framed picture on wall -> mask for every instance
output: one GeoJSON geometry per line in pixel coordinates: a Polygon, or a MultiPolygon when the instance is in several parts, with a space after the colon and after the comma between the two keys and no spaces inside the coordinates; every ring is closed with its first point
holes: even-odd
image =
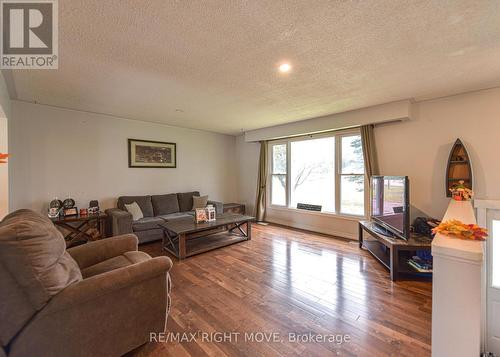
{"type": "Polygon", "coordinates": [[[128,139],[128,148],[129,168],[176,168],[176,143],[161,142],[133,139],[128,139]]]}

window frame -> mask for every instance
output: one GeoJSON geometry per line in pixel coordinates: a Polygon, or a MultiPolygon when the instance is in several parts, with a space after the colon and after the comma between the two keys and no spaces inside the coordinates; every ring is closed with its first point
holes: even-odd
{"type": "Polygon", "coordinates": [[[273,140],[268,142],[268,175],[267,180],[268,194],[267,205],[270,209],[277,210],[291,211],[301,213],[326,216],[333,216],[356,220],[360,218],[366,218],[369,213],[369,181],[366,174],[366,168],[364,168],[364,213],[360,215],[341,212],[341,180],[342,176],[349,176],[352,174],[342,174],[342,151],[341,147],[342,137],[361,135],[359,128],[337,131],[298,136],[282,139],[273,140]],[[335,212],[328,212],[324,211],[320,212],[301,210],[294,207],[290,207],[291,193],[290,177],[291,149],[291,143],[297,141],[303,141],[317,139],[327,137],[335,137],[335,168],[334,197],[335,212]],[[273,146],[286,144],[286,185],[285,189],[286,201],[286,205],[282,205],[272,204],[273,151],[273,146]]]}
{"type": "Polygon", "coordinates": [[[369,194],[367,197],[367,193],[369,189],[367,186],[367,181],[366,168],[363,160],[363,173],[343,173],[342,170],[342,140],[344,137],[357,136],[362,136],[359,129],[356,131],[342,132],[337,135],[336,144],[336,157],[337,161],[336,172],[336,180],[335,182],[336,186],[335,190],[336,194],[335,197],[336,201],[335,204],[336,210],[340,215],[344,215],[358,217],[367,217],[367,206],[369,203],[369,194]],[[364,206],[363,204],[364,211],[363,215],[360,215],[342,212],[341,207],[341,181],[343,176],[363,176],[364,180],[364,192],[364,206]]]}
{"type": "Polygon", "coordinates": [[[268,206],[276,207],[285,208],[289,207],[289,197],[288,190],[290,185],[289,182],[289,149],[289,143],[285,140],[281,140],[277,141],[273,141],[268,143],[269,160],[268,165],[268,169],[269,175],[268,175],[266,187],[269,187],[269,196],[268,194],[269,199],[268,206]],[[273,176],[278,175],[283,175],[283,174],[275,174],[273,171],[273,146],[285,145],[286,149],[286,173],[284,174],[286,177],[285,190],[285,205],[273,204],[272,193],[272,180],[273,176]]]}

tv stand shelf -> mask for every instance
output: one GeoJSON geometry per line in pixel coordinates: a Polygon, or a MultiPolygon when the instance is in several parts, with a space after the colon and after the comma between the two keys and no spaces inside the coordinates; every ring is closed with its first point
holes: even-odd
{"type": "Polygon", "coordinates": [[[409,279],[416,278],[428,278],[432,276],[432,273],[420,273],[408,265],[407,261],[418,250],[425,250],[430,251],[432,239],[413,233],[410,234],[410,238],[407,240],[391,237],[380,233],[375,223],[371,221],[359,221],[359,247],[367,249],[374,257],[390,271],[391,280],[395,281],[404,277],[409,279]],[[368,233],[369,237],[364,238],[364,232],[368,233]]]}

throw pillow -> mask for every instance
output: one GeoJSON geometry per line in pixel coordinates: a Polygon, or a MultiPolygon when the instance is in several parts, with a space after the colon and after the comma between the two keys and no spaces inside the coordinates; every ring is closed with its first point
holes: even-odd
{"type": "Polygon", "coordinates": [[[127,211],[132,214],[133,220],[134,221],[136,221],[144,217],[143,214],[143,213],[138,204],[134,201],[133,203],[124,205],[127,211]]]}
{"type": "Polygon", "coordinates": [[[206,196],[193,196],[193,205],[192,210],[193,210],[201,208],[205,208],[207,205],[208,199],[208,195],[204,195],[206,196]]]}

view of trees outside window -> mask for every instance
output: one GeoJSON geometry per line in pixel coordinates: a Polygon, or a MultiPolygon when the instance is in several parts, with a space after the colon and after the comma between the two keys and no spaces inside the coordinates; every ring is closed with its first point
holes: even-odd
{"type": "Polygon", "coordinates": [[[296,208],[298,203],[321,205],[323,212],[337,212],[355,215],[364,215],[364,189],[365,183],[362,144],[360,135],[331,136],[304,140],[291,139],[287,142],[271,144],[271,203],[275,205],[284,206],[288,204],[290,208],[296,208]],[[336,207],[336,179],[339,179],[339,207],[336,207]],[[340,140],[340,152],[336,152],[336,140],[340,140]],[[339,155],[338,161],[340,165],[336,172],[336,162],[339,155]],[[287,167],[287,158],[289,163],[290,167],[287,167]],[[290,187],[286,187],[288,180],[290,187]],[[291,150],[288,154],[287,147],[291,150]]]}
{"type": "Polygon", "coordinates": [[[361,138],[358,134],[353,136],[343,136],[341,139],[342,153],[341,176],[340,209],[341,213],[360,215],[364,215],[364,182],[365,178],[364,173],[364,163],[361,138]]]}
{"type": "Polygon", "coordinates": [[[335,201],[334,197],[335,183],[335,173],[334,169],[335,157],[335,137],[327,137],[323,138],[291,142],[291,158],[290,162],[291,188],[290,187],[291,198],[290,203],[291,207],[296,207],[298,203],[304,203],[322,206],[322,211],[335,212],[335,201]]]}
{"type": "Polygon", "coordinates": [[[287,161],[286,144],[280,144],[278,145],[272,145],[272,180],[271,184],[272,190],[271,194],[272,204],[277,205],[286,206],[286,192],[287,170],[287,161]]]}

